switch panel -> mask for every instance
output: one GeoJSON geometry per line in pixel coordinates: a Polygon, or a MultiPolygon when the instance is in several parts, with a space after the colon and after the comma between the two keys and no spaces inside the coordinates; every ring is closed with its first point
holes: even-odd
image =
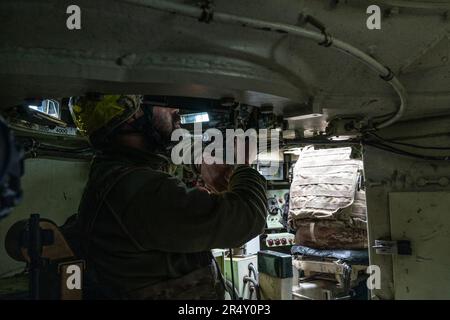
{"type": "Polygon", "coordinates": [[[295,236],[293,234],[289,233],[274,233],[272,234],[267,234],[266,242],[266,246],[268,247],[289,246],[294,244],[294,240],[295,236]]]}

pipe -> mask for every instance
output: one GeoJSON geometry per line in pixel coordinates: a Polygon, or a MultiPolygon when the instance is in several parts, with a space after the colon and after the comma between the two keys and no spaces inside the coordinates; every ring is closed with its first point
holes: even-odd
{"type": "Polygon", "coordinates": [[[245,282],[243,283],[249,282],[253,283],[253,285],[257,286],[259,285],[256,279],[253,278],[249,276],[244,276],[243,281],[245,282]]]}
{"type": "Polygon", "coordinates": [[[30,269],[29,288],[30,296],[31,300],[39,300],[40,296],[40,279],[41,267],[42,241],[40,223],[40,214],[31,214],[28,223],[28,241],[27,245],[28,253],[30,260],[29,271],[30,269]]]}
{"type": "MultiPolygon", "coordinates": [[[[242,291],[242,294],[244,294],[247,283],[252,283],[255,289],[256,294],[257,298],[257,300],[261,300],[260,289],[258,281],[249,276],[244,276],[243,280],[244,284],[242,291]]],[[[250,289],[250,286],[249,287],[250,289]]],[[[251,295],[250,296],[251,298],[251,295]]]]}
{"type": "Polygon", "coordinates": [[[400,104],[394,116],[376,125],[375,128],[380,129],[391,125],[399,120],[403,115],[407,106],[407,99],[406,90],[389,68],[387,68],[367,54],[351,45],[338,39],[331,39],[331,36],[324,33],[309,30],[298,26],[260,20],[218,12],[211,13],[202,8],[175,2],[160,0],[123,0],[125,2],[136,5],[147,7],[152,9],[190,17],[206,22],[215,22],[261,30],[289,34],[309,39],[321,43],[326,43],[343,52],[357,59],[375,71],[391,85],[398,95],[400,99],[400,104]],[[205,21],[205,14],[209,15],[205,21]]]}
{"type": "Polygon", "coordinates": [[[256,280],[260,279],[259,278],[259,276],[258,272],[253,264],[254,263],[250,263],[248,266],[249,272],[249,277],[251,277],[251,276],[252,271],[256,280]]]}
{"type": "Polygon", "coordinates": [[[450,3],[440,2],[434,2],[416,1],[394,0],[379,0],[380,4],[397,7],[412,9],[418,9],[441,10],[450,10],[450,3]]]}

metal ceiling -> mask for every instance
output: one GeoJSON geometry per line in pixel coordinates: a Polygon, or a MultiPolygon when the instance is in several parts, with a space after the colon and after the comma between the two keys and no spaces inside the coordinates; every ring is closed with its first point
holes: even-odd
{"type": "MultiPolygon", "coordinates": [[[[291,125],[312,129],[322,129],[327,119],[336,115],[360,115],[369,117],[394,112],[400,101],[390,86],[359,61],[331,48],[320,47],[316,42],[289,34],[256,30],[215,22],[203,23],[191,18],[133,5],[124,1],[76,1],[82,12],[82,30],[68,30],[66,26],[66,7],[73,3],[67,1],[1,0],[0,5],[0,84],[1,107],[8,107],[25,97],[44,96],[58,97],[75,95],[90,91],[177,95],[212,98],[233,97],[240,101],[258,106],[272,104],[279,113],[300,109],[312,102],[312,111],[325,113],[320,119],[291,121],[291,125]]],[[[271,1],[215,0],[214,11],[249,18],[298,26],[300,14],[313,16],[326,26],[327,32],[359,49],[394,71],[408,92],[408,107],[403,119],[433,114],[447,113],[450,105],[450,69],[448,64],[450,53],[450,22],[447,2],[427,1],[365,1],[275,0],[271,1]],[[383,10],[381,30],[368,30],[366,26],[366,6],[379,3],[383,10]]],[[[171,1],[167,1],[197,6],[198,1],[171,1]]],[[[315,27],[299,25],[317,33],[315,27]]]]}

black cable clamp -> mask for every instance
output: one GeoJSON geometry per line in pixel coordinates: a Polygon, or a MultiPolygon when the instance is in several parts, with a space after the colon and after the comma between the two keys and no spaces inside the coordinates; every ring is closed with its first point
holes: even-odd
{"type": "Polygon", "coordinates": [[[324,40],[318,43],[320,45],[326,47],[330,47],[333,43],[333,39],[331,35],[326,31],[326,27],[322,22],[310,15],[307,15],[304,19],[305,23],[309,23],[320,31],[324,37],[324,40]]]}
{"type": "Polygon", "coordinates": [[[384,67],[388,70],[388,74],[386,75],[380,75],[380,78],[386,81],[391,81],[395,76],[394,72],[388,67],[384,67]]]}
{"type": "Polygon", "coordinates": [[[203,2],[200,7],[202,10],[201,16],[199,17],[198,21],[200,22],[209,23],[213,20],[214,12],[213,5],[211,0],[207,0],[203,2]]]}
{"type": "Polygon", "coordinates": [[[323,31],[322,34],[324,35],[325,39],[321,42],[320,42],[317,44],[325,47],[329,47],[333,44],[333,40],[332,35],[328,33],[325,31],[323,31]]]}

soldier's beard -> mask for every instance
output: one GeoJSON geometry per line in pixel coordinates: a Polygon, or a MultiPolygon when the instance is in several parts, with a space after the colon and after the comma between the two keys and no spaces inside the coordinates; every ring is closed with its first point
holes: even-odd
{"type": "Polygon", "coordinates": [[[180,121],[179,117],[174,116],[171,122],[160,123],[156,124],[154,119],[153,118],[152,124],[154,129],[157,133],[159,137],[159,143],[166,149],[170,149],[178,142],[176,141],[172,141],[171,139],[173,131],[180,128],[180,121]]]}
{"type": "Polygon", "coordinates": [[[178,141],[171,141],[171,136],[174,129],[166,130],[158,129],[153,126],[145,131],[145,136],[148,143],[148,147],[150,151],[155,152],[168,152],[178,141]]]}

